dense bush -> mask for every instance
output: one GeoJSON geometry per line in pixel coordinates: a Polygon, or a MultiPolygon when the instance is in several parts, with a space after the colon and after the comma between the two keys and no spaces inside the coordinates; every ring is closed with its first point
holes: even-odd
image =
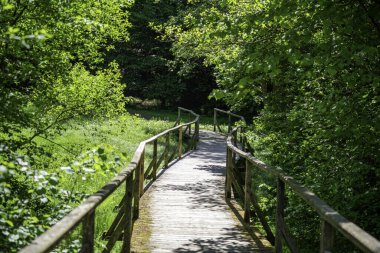
{"type": "MultiPolygon", "coordinates": [[[[249,136],[258,156],[273,165],[279,166],[305,184],[340,212],[375,236],[380,238],[379,201],[380,190],[379,157],[379,125],[380,51],[380,25],[379,20],[380,4],[375,1],[234,1],[189,1],[188,8],[166,25],[166,31],[169,37],[177,40],[174,47],[177,57],[183,58],[195,56],[205,57],[205,64],[214,66],[219,88],[213,92],[214,98],[223,98],[232,108],[257,108],[259,115],[249,136]]],[[[299,236],[300,243],[305,249],[314,247],[319,225],[308,221],[304,206],[298,204],[288,209],[291,218],[288,222],[292,225],[295,235],[301,235],[302,230],[312,232],[307,236],[299,236]],[[314,230],[305,228],[303,224],[317,226],[314,230]]],[[[290,195],[290,203],[298,202],[290,195]]]]}

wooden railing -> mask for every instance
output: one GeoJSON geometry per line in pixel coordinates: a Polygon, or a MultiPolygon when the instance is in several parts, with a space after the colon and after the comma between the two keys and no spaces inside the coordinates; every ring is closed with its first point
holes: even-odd
{"type": "Polygon", "coordinates": [[[240,120],[241,121],[245,122],[245,121],[244,117],[233,113],[229,111],[225,111],[217,108],[214,108],[214,132],[216,132],[217,128],[221,133],[225,132],[221,129],[220,125],[221,125],[219,121],[218,123],[218,113],[224,114],[228,116],[228,121],[227,126],[228,128],[226,134],[230,133],[232,129],[233,125],[233,123],[240,120]]]}
{"type": "MultiPolygon", "coordinates": [[[[355,224],[351,222],[341,215],[308,189],[291,177],[285,174],[282,170],[269,166],[257,159],[251,153],[243,151],[238,141],[238,135],[245,132],[240,125],[231,130],[227,139],[227,160],[226,164],[227,170],[226,177],[225,192],[226,200],[231,199],[231,191],[234,187],[234,192],[243,200],[244,206],[244,220],[248,225],[250,222],[250,216],[252,207],[264,229],[270,242],[275,245],[275,251],[278,253],[283,251],[283,238],[291,252],[300,252],[296,245],[295,240],[291,234],[284,220],[285,196],[285,185],[300,197],[315,211],[319,214],[321,222],[320,249],[320,253],[331,252],[333,246],[335,230],[339,232],[363,252],[380,253],[380,242],[355,224]],[[255,193],[252,189],[252,173],[253,168],[258,168],[264,173],[268,174],[276,178],[277,182],[276,230],[274,235],[260,207],[255,193]],[[238,160],[244,160],[243,167],[245,174],[244,180],[239,180],[238,167],[238,160]]],[[[230,113],[218,109],[218,112],[230,113]]],[[[245,141],[244,139],[239,139],[245,141]]]]}
{"type": "Polygon", "coordinates": [[[157,173],[163,163],[165,168],[176,157],[180,158],[186,150],[195,149],[199,136],[199,116],[192,111],[182,108],[178,108],[178,119],[175,126],[151,138],[140,143],[136,151],[130,164],[108,183],[97,192],[89,197],[80,205],[59,221],[47,231],[35,239],[32,243],[21,250],[22,253],[28,253],[47,252],[52,250],[77,227],[82,223],[82,241],[81,252],[94,252],[95,232],[95,209],[110,196],[116,190],[122,187],[125,189],[124,196],[119,206],[120,210],[109,229],[102,237],[106,242],[106,247],[102,252],[110,252],[118,240],[122,240],[122,245],[121,252],[130,252],[131,248],[131,238],[134,220],[139,217],[139,206],[140,198],[149,185],[149,181],[153,181],[157,178],[157,173]],[[189,114],[193,116],[195,120],[183,124],[179,124],[180,120],[181,111],[189,114]],[[153,145],[150,164],[145,169],[146,149],[147,145],[153,145]],[[158,143],[158,139],[164,139],[164,146],[163,151],[159,156],[158,143]],[[176,145],[170,145],[171,139],[169,135],[175,135],[176,145]],[[191,125],[194,125],[194,131],[191,131],[191,125]],[[184,146],[186,138],[188,146],[184,146]],[[187,138],[182,137],[187,134],[187,138]]]}

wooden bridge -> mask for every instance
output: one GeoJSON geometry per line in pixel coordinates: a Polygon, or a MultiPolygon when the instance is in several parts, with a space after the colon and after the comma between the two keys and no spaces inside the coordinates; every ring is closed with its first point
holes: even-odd
{"type": "Polygon", "coordinates": [[[228,138],[214,132],[206,131],[199,131],[199,116],[190,110],[179,108],[176,126],[141,143],[138,148],[129,166],[111,181],[61,220],[49,230],[19,252],[48,252],[54,250],[58,252],[64,249],[66,244],[61,242],[66,238],[79,237],[81,241],[81,252],[91,252],[98,251],[109,252],[113,250],[125,252],[282,252],[285,245],[293,252],[300,252],[284,221],[285,187],[297,194],[321,216],[321,237],[320,252],[331,252],[336,231],[340,233],[359,249],[365,252],[380,252],[380,242],[335,211],[310,191],[280,170],[268,166],[255,158],[248,152],[243,126],[232,129],[233,118],[244,121],[244,118],[232,113],[215,109],[214,130],[222,130],[217,119],[220,112],[228,115],[228,138]],[[259,206],[252,188],[252,167],[277,178],[277,204],[275,234],[269,225],[259,206]],[[96,220],[95,211],[106,199],[115,194],[115,190],[124,188],[124,196],[117,208],[118,212],[107,231],[96,231],[95,227],[96,220]],[[263,235],[259,234],[251,224],[253,211],[262,225],[263,235]],[[188,113],[195,117],[193,121],[181,125],[181,113],[188,113]],[[98,240],[104,242],[104,248],[94,247],[98,240]],[[75,233],[81,224],[81,233],[75,233]],[[233,199],[239,199],[242,207],[233,199]]]}

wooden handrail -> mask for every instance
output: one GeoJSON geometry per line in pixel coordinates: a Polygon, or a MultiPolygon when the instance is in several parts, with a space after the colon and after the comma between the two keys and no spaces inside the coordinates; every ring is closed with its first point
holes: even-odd
{"type": "MultiPolygon", "coordinates": [[[[231,198],[231,192],[232,182],[236,181],[233,173],[235,161],[234,157],[238,156],[245,159],[246,178],[245,181],[245,195],[240,197],[244,200],[245,221],[249,223],[249,215],[251,203],[255,208],[257,214],[261,217],[260,210],[256,210],[259,206],[256,202],[254,193],[250,187],[252,178],[248,178],[251,173],[252,166],[258,168],[262,171],[271,175],[277,179],[277,200],[276,223],[276,237],[275,244],[276,252],[282,252],[282,237],[288,245],[291,252],[299,252],[290,233],[284,221],[285,189],[285,184],[300,197],[319,214],[321,221],[321,237],[320,252],[328,252],[332,250],[334,229],[339,232],[361,250],[365,252],[376,253],[380,253],[380,242],[375,238],[355,224],[344,217],[332,208],[325,202],[304,186],[296,181],[293,177],[287,175],[280,169],[269,166],[256,158],[250,153],[244,151],[238,147],[237,132],[239,131],[244,132],[242,126],[237,126],[229,132],[227,140],[227,168],[225,190],[226,199],[231,198]]],[[[268,225],[262,216],[260,220],[266,232],[269,240],[274,242],[273,235],[268,225]]],[[[221,111],[225,113],[224,111],[217,109],[214,111],[221,111]]]]}
{"type": "Polygon", "coordinates": [[[227,135],[232,129],[232,118],[230,117],[234,117],[237,118],[245,123],[245,119],[244,117],[233,113],[229,111],[222,110],[217,108],[214,108],[214,123],[213,128],[214,126],[214,132],[216,132],[217,128],[218,128],[221,133],[222,131],[218,123],[217,118],[217,113],[219,112],[223,114],[227,114],[228,116],[228,126],[227,135]]]}
{"type": "Polygon", "coordinates": [[[81,204],[60,220],[48,230],[34,240],[24,248],[19,251],[21,253],[34,253],[47,252],[52,250],[72,231],[82,222],[82,252],[94,252],[95,216],[95,209],[102,203],[117,189],[125,182],[125,193],[119,213],[116,217],[109,231],[105,233],[105,237],[108,241],[104,252],[110,252],[116,241],[120,239],[123,241],[122,252],[130,252],[131,248],[131,236],[133,225],[133,220],[137,219],[139,215],[139,199],[144,193],[144,168],[145,146],[153,142],[152,174],[151,179],[156,181],[156,175],[159,164],[162,160],[157,164],[157,155],[158,149],[157,140],[161,137],[165,137],[165,148],[161,156],[165,161],[165,168],[170,161],[169,155],[170,141],[169,135],[174,133],[179,136],[177,143],[178,147],[177,154],[179,160],[184,150],[182,135],[182,131],[185,126],[190,128],[193,123],[195,125],[193,133],[189,132],[190,138],[189,149],[195,149],[199,138],[199,115],[190,110],[183,108],[179,108],[179,112],[184,111],[191,113],[195,118],[193,121],[182,124],[178,124],[174,127],[166,130],[140,143],[129,165],[97,192],[89,197],[81,204]]]}

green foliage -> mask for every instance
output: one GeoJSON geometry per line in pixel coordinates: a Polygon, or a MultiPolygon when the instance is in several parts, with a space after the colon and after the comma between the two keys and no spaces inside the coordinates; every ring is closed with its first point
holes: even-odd
{"type": "Polygon", "coordinates": [[[174,106],[181,105],[187,108],[212,107],[207,99],[208,94],[215,86],[215,82],[211,73],[211,69],[202,67],[201,62],[198,58],[184,61],[176,61],[171,51],[172,45],[172,41],[161,38],[162,32],[160,28],[161,24],[169,20],[181,10],[185,6],[183,1],[169,0],[171,1],[156,1],[145,0],[137,2],[130,8],[130,21],[132,26],[129,30],[130,36],[130,40],[126,41],[121,41],[115,44],[115,49],[110,51],[107,55],[110,61],[114,60],[119,64],[123,71],[123,82],[128,84],[127,88],[125,92],[127,96],[132,96],[144,99],[158,99],[162,106],[174,106]]]}
{"type": "Polygon", "coordinates": [[[80,197],[69,193],[58,186],[59,182],[59,177],[57,173],[49,173],[45,171],[31,168],[29,163],[25,157],[12,155],[5,146],[1,146],[0,161],[0,226],[2,235],[0,241],[0,245],[1,249],[7,252],[16,252],[16,250],[23,246],[37,235],[41,233],[65,215],[70,209],[69,203],[77,202],[80,197]]]}
{"type": "Polygon", "coordinates": [[[122,107],[121,100],[123,86],[117,83],[119,76],[116,65],[111,63],[108,70],[97,71],[96,66],[102,61],[103,55],[102,50],[113,40],[127,39],[126,27],[128,27],[126,7],[130,5],[130,1],[119,0],[94,2],[90,1],[17,1],[1,1],[0,8],[0,76],[2,83],[0,89],[1,119],[0,128],[2,142],[8,141],[9,147],[13,149],[17,140],[19,146],[30,142],[17,134],[20,128],[27,126],[33,128],[37,136],[50,129],[54,128],[66,118],[71,118],[79,114],[95,115],[112,113],[114,109],[122,107]],[[91,77],[93,73],[97,73],[97,77],[91,77]]]}
{"type": "MultiPolygon", "coordinates": [[[[106,183],[130,161],[139,142],[171,126],[173,122],[167,122],[160,120],[147,121],[135,116],[125,115],[112,120],[72,120],[65,124],[64,128],[59,135],[51,135],[49,140],[42,138],[36,138],[35,146],[43,150],[39,152],[34,149],[25,151],[31,156],[17,155],[2,144],[0,151],[0,228],[2,234],[0,241],[1,250],[8,252],[15,252],[54,224],[83,200],[87,196],[97,191],[106,183]]],[[[100,241],[101,233],[108,229],[113,216],[114,208],[122,195],[122,191],[116,195],[116,201],[112,198],[102,207],[97,215],[97,237],[100,241]]],[[[59,246],[59,252],[71,252],[78,248],[75,240],[69,240],[59,246]]]]}
{"type": "MultiPolygon", "coordinates": [[[[341,213],[375,236],[380,237],[380,221],[377,214],[380,209],[376,196],[380,196],[379,151],[379,108],[380,68],[380,28],[379,21],[380,3],[373,1],[251,1],[189,1],[187,8],[173,21],[167,23],[165,29],[167,36],[176,40],[173,50],[178,58],[205,57],[205,64],[214,67],[219,89],[213,92],[214,98],[223,99],[234,109],[250,107],[260,115],[255,121],[250,138],[258,156],[273,165],[279,166],[305,184],[341,213]]],[[[313,248],[318,230],[310,228],[315,224],[312,218],[308,221],[307,215],[299,216],[306,207],[298,203],[288,208],[290,217],[289,224],[304,250],[313,248]],[[301,236],[303,231],[310,231],[309,235],[301,236]],[[301,219],[308,227],[301,225],[301,219]]],[[[289,203],[297,203],[293,196],[289,196],[289,203]]]]}

